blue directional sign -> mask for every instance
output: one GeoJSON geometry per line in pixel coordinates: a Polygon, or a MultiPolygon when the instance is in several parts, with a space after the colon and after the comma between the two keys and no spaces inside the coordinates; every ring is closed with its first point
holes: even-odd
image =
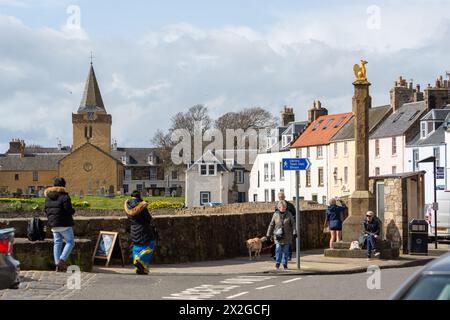
{"type": "Polygon", "coordinates": [[[300,171],[309,170],[312,164],[309,159],[305,158],[293,158],[291,159],[283,159],[283,170],[286,171],[300,171]]]}

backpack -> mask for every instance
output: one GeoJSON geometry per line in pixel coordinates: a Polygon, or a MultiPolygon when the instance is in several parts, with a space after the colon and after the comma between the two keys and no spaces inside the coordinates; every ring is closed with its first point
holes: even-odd
{"type": "Polygon", "coordinates": [[[27,233],[27,237],[30,241],[34,242],[37,241],[41,241],[45,239],[44,225],[43,224],[42,220],[36,217],[35,217],[28,222],[27,233]]]}

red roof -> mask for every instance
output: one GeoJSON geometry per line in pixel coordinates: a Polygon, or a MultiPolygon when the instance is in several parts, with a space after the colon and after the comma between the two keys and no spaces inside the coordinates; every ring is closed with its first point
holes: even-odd
{"type": "Polygon", "coordinates": [[[351,113],[346,113],[322,116],[308,126],[308,128],[291,144],[291,148],[297,148],[329,144],[331,138],[353,117],[353,113],[349,112],[351,113]]]}

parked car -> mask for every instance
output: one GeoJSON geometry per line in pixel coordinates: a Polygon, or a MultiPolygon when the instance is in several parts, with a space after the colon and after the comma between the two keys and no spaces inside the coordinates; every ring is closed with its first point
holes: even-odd
{"type": "Polygon", "coordinates": [[[20,263],[12,257],[15,230],[11,228],[9,229],[0,229],[0,290],[11,288],[14,289],[18,288],[20,281],[19,275],[20,267],[20,263]]]}
{"type": "Polygon", "coordinates": [[[430,263],[416,273],[405,282],[391,298],[393,300],[450,300],[450,254],[446,254],[446,255],[430,263]]]}
{"type": "MultiPolygon", "coordinates": [[[[437,191],[437,200],[439,207],[437,211],[437,234],[438,240],[443,239],[450,240],[450,191],[437,191]]],[[[434,210],[432,210],[432,206],[428,206],[427,211],[425,215],[427,220],[429,224],[429,236],[431,240],[434,240],[435,236],[434,210]]]]}

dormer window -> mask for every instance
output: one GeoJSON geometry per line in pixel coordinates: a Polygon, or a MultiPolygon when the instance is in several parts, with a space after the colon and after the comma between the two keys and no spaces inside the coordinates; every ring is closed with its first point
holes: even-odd
{"type": "Polygon", "coordinates": [[[148,157],[147,162],[149,163],[147,164],[154,165],[155,163],[154,155],[153,154],[149,154],[148,157]]]}
{"type": "Polygon", "coordinates": [[[285,147],[289,145],[292,141],[293,140],[293,136],[291,135],[283,135],[282,140],[283,147],[285,147]]]}
{"type": "Polygon", "coordinates": [[[125,155],[124,154],[121,158],[121,162],[125,165],[129,164],[128,163],[128,157],[125,155]]]}
{"type": "Polygon", "coordinates": [[[202,164],[198,167],[200,167],[200,175],[203,176],[215,176],[217,171],[217,167],[216,164],[202,164]]]}

